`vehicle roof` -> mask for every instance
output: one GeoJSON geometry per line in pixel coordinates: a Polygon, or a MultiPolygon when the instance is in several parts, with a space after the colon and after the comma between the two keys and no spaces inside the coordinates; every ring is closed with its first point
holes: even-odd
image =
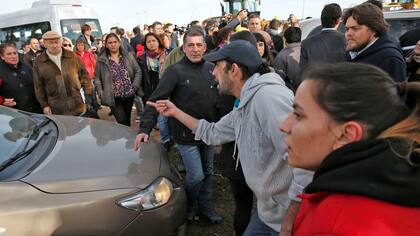
{"type": "Polygon", "coordinates": [[[93,9],[86,7],[84,7],[79,4],[74,4],[81,1],[77,1],[72,0],[70,1],[46,0],[44,1],[39,1],[45,4],[36,4],[31,8],[9,13],[4,14],[0,15],[0,28],[28,24],[32,23],[37,22],[49,21],[54,18],[54,15],[57,15],[60,20],[62,19],[93,18],[98,18],[93,9]],[[67,4],[70,2],[73,2],[73,4],[67,4]],[[53,4],[46,4],[48,3],[55,3],[53,4]],[[59,2],[61,4],[55,4],[59,2]]]}

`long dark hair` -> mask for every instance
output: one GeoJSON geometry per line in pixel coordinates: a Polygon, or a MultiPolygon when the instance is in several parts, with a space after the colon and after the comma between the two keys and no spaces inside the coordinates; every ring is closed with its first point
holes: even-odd
{"type": "Polygon", "coordinates": [[[253,33],[257,41],[257,43],[259,42],[263,42],[264,44],[264,53],[262,57],[263,58],[264,58],[269,66],[272,66],[273,62],[273,58],[271,54],[270,49],[266,41],[265,40],[264,36],[261,33],[255,32],[253,33]]]}
{"type": "Polygon", "coordinates": [[[104,53],[109,56],[110,54],[110,52],[108,48],[107,47],[107,43],[109,39],[109,38],[113,37],[117,39],[120,43],[119,52],[122,56],[123,52],[123,50],[122,46],[121,41],[117,34],[110,32],[112,33],[107,34],[105,38],[104,45],[104,50],[101,50],[100,55],[100,56],[104,53]]]}
{"type": "Polygon", "coordinates": [[[162,49],[164,48],[163,45],[161,38],[156,34],[152,32],[147,33],[145,36],[143,36],[141,40],[141,44],[145,47],[146,50],[148,50],[146,44],[146,42],[147,38],[151,36],[155,38],[157,41],[159,45],[158,47],[162,49]]]}

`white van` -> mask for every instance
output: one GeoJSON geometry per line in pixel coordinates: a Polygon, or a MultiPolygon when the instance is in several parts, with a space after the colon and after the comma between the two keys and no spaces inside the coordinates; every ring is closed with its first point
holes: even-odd
{"type": "Polygon", "coordinates": [[[81,27],[85,24],[91,25],[92,31],[92,35],[96,38],[102,38],[102,33],[98,18],[93,9],[82,6],[81,1],[79,0],[41,0],[33,3],[30,9],[0,15],[0,43],[7,42],[15,42],[19,49],[30,37],[41,38],[42,34],[50,30],[58,32],[63,36],[70,38],[74,43],[81,33],[81,27]]]}

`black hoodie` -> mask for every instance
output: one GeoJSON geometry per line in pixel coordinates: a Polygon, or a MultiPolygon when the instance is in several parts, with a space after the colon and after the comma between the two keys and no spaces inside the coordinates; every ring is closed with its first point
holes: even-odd
{"type": "Polygon", "coordinates": [[[364,63],[374,65],[382,69],[388,73],[394,81],[399,82],[405,81],[407,77],[406,64],[401,50],[395,42],[387,34],[378,38],[377,41],[364,51],[358,55],[353,59],[351,59],[349,52],[346,52],[346,57],[347,61],[353,62],[364,63]]]}
{"type": "Polygon", "coordinates": [[[405,153],[399,149],[405,145],[402,139],[376,139],[372,140],[352,143],[334,151],[323,161],[321,165],[315,173],[313,182],[305,188],[306,193],[327,192],[359,195],[399,205],[413,207],[420,207],[420,168],[418,161],[420,157],[418,153],[413,153],[410,158],[418,164],[410,164],[407,159],[395,154],[397,153],[405,153]]]}

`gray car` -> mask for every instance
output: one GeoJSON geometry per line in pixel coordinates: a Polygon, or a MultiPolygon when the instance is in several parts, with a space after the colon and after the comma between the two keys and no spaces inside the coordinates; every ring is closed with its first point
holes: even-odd
{"type": "Polygon", "coordinates": [[[179,174],[171,167],[166,154],[159,143],[152,141],[142,146],[141,152],[133,152],[132,147],[136,134],[128,127],[105,121],[86,118],[53,115],[49,116],[27,113],[2,106],[0,106],[0,235],[173,235],[177,232],[182,233],[185,226],[184,222],[186,211],[186,197],[179,174]]]}

